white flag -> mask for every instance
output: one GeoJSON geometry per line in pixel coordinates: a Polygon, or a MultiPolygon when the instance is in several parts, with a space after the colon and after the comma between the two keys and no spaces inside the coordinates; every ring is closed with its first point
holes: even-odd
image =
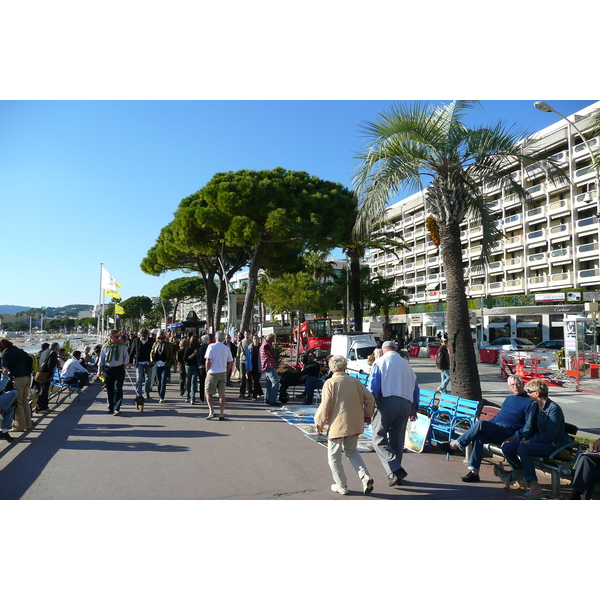
{"type": "Polygon", "coordinates": [[[119,286],[116,281],[104,267],[101,267],[101,289],[108,290],[116,291],[119,286]]]}

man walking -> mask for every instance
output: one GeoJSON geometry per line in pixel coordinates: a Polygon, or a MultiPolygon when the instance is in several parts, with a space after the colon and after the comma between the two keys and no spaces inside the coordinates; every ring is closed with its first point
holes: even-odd
{"type": "Polygon", "coordinates": [[[216,343],[208,345],[205,356],[207,374],[205,383],[206,387],[206,399],[209,409],[209,415],[206,417],[208,421],[216,417],[213,408],[213,395],[218,392],[220,400],[220,412],[219,421],[225,421],[224,411],[226,400],[225,394],[227,378],[227,374],[233,366],[233,358],[230,349],[223,343],[225,339],[225,333],[222,331],[218,331],[215,336],[216,343]]]}
{"type": "Polygon", "coordinates": [[[132,362],[136,370],[136,381],[135,388],[137,397],[143,397],[144,392],[148,400],[150,396],[151,382],[151,373],[153,366],[150,357],[153,344],[149,337],[149,330],[143,327],[139,332],[138,336],[133,340],[130,350],[130,362],[132,362]]]}
{"type": "Polygon", "coordinates": [[[241,380],[239,396],[240,400],[246,398],[246,388],[248,391],[248,397],[252,397],[252,381],[251,372],[246,370],[246,364],[248,349],[252,344],[251,334],[249,330],[245,330],[243,339],[238,343],[237,363],[237,367],[240,374],[241,380]]]}
{"type": "Polygon", "coordinates": [[[120,415],[120,409],[123,398],[123,385],[125,377],[125,367],[129,362],[129,353],[127,345],[122,341],[118,330],[111,330],[109,339],[103,346],[100,353],[98,363],[98,376],[104,373],[104,383],[106,387],[107,394],[108,414],[120,415]]]}
{"type": "Polygon", "coordinates": [[[408,362],[396,352],[396,343],[387,340],[382,346],[382,355],[374,362],[367,386],[375,398],[376,408],[372,425],[372,435],[374,448],[388,476],[389,487],[398,486],[408,473],[401,466],[403,454],[405,432],[408,420],[416,418],[419,399],[419,389],[415,374],[408,362]]]}
{"type": "Polygon", "coordinates": [[[265,404],[272,406],[278,405],[277,399],[280,385],[276,369],[276,363],[274,351],[272,344],[276,338],[275,334],[269,332],[266,336],[260,348],[261,367],[266,377],[265,387],[266,393],[265,400],[265,404]]]}

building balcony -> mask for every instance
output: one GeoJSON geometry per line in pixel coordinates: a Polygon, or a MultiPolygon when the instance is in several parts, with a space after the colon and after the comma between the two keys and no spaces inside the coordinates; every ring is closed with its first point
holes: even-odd
{"type": "Polygon", "coordinates": [[[415,224],[422,222],[425,218],[425,213],[422,211],[414,215],[414,218],[415,224]]]}
{"type": "Polygon", "coordinates": [[[542,222],[546,220],[547,208],[546,206],[540,206],[527,211],[526,214],[526,219],[528,224],[531,225],[535,223],[542,222]]]}
{"type": "Polygon", "coordinates": [[[514,280],[509,280],[505,281],[505,288],[507,292],[513,293],[517,291],[519,291],[523,289],[523,280],[521,279],[512,279],[514,280]]]}
{"type": "Polygon", "coordinates": [[[482,246],[475,246],[468,249],[468,256],[471,257],[478,256],[480,255],[482,250],[482,246]]]}
{"type": "Polygon", "coordinates": [[[504,220],[504,227],[505,231],[509,231],[513,230],[522,226],[522,214],[516,214],[506,217],[504,220]]]}
{"type": "Polygon", "coordinates": [[[584,181],[595,178],[596,173],[595,169],[592,164],[588,166],[584,167],[575,171],[573,179],[576,184],[578,184],[584,181]]]}
{"type": "Polygon", "coordinates": [[[596,241],[595,243],[590,243],[581,245],[577,247],[576,254],[577,259],[587,258],[586,257],[598,256],[599,245],[596,241]]]}
{"type": "Polygon", "coordinates": [[[551,203],[548,208],[548,213],[551,215],[557,216],[560,214],[570,214],[570,204],[568,201],[563,199],[564,200],[559,200],[551,203]]]}
{"type": "Polygon", "coordinates": [[[470,229],[470,236],[472,240],[479,239],[483,237],[483,226],[477,226],[470,229]]]}
{"type": "Polygon", "coordinates": [[[545,275],[529,278],[528,283],[530,289],[538,289],[543,288],[548,286],[547,276],[545,275]]]}
{"type": "Polygon", "coordinates": [[[551,264],[562,264],[566,262],[571,262],[571,248],[563,248],[561,249],[552,250],[548,253],[548,257],[551,264]]]}
{"type": "Polygon", "coordinates": [[[480,295],[484,292],[484,288],[483,284],[474,284],[469,287],[469,293],[473,295],[480,295]]]}
{"type": "Polygon", "coordinates": [[[598,223],[599,221],[597,217],[587,217],[589,218],[582,219],[576,222],[575,232],[579,233],[587,231],[594,231],[598,229],[598,223]]]}
{"type": "Polygon", "coordinates": [[[505,249],[507,250],[512,249],[519,248],[523,246],[523,236],[519,235],[511,237],[510,237],[505,240],[504,245],[505,249]]]}
{"type": "Polygon", "coordinates": [[[521,257],[515,257],[513,258],[507,259],[504,263],[506,269],[509,269],[522,268],[523,264],[523,258],[521,257]]]}
{"type": "Polygon", "coordinates": [[[497,293],[503,292],[504,290],[504,282],[500,281],[496,281],[498,282],[492,282],[488,284],[488,292],[492,294],[497,293]]]}
{"type": "Polygon", "coordinates": [[[561,224],[553,226],[549,229],[549,234],[550,242],[553,243],[564,240],[570,238],[572,229],[571,224],[561,224]]]}
{"type": "Polygon", "coordinates": [[[543,196],[546,192],[545,187],[542,183],[535,185],[528,188],[526,188],[526,192],[529,198],[535,198],[543,196]]]}
{"type": "Polygon", "coordinates": [[[546,241],[547,237],[546,229],[539,230],[530,232],[526,235],[526,240],[528,248],[535,247],[535,245],[542,245],[546,241]]]}
{"type": "Polygon", "coordinates": [[[586,284],[600,282],[600,269],[596,268],[592,269],[589,269],[578,271],[578,281],[583,284],[586,284]]]}
{"type": "Polygon", "coordinates": [[[572,152],[572,155],[574,159],[578,158],[582,156],[589,156],[589,152],[588,147],[594,152],[598,150],[600,137],[596,137],[587,141],[587,147],[585,143],[581,143],[575,146],[572,152]]]}
{"type": "Polygon", "coordinates": [[[503,267],[502,261],[494,261],[496,262],[489,263],[488,266],[488,272],[492,273],[495,272],[502,271],[503,267]]]}
{"type": "Polygon", "coordinates": [[[573,273],[557,273],[549,276],[550,287],[560,286],[562,287],[574,284],[573,277],[573,273]]]}

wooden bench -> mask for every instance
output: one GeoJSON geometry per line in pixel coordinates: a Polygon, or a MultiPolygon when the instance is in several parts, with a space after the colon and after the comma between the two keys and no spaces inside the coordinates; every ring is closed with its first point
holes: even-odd
{"type": "Polygon", "coordinates": [[[436,410],[431,415],[431,423],[427,449],[430,450],[432,441],[437,444],[450,442],[457,430],[464,431],[471,427],[477,419],[479,408],[479,402],[462,398],[448,394],[441,394],[436,410]]]}
{"type": "MultiPolygon", "coordinates": [[[[551,485],[552,489],[551,498],[560,498],[560,484],[561,479],[566,480],[572,483],[575,462],[582,451],[581,444],[574,439],[578,431],[578,427],[569,423],[565,423],[565,431],[572,439],[571,443],[563,447],[559,448],[548,457],[534,457],[533,462],[536,469],[551,476],[551,485]]],[[[483,448],[493,454],[505,458],[500,446],[495,444],[485,444],[483,448]]]]}

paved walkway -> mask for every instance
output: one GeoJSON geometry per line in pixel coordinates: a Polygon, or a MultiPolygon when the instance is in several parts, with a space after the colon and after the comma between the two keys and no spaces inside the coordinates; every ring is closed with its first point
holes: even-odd
{"type": "MultiPolygon", "coordinates": [[[[384,471],[375,453],[361,454],[376,483],[371,496],[362,495],[358,479],[346,461],[345,466],[349,481],[350,495],[340,496],[330,491],[331,479],[325,447],[308,439],[297,429],[267,411],[265,405],[237,399],[237,386],[228,387],[227,421],[206,421],[207,409],[205,404],[190,406],[178,394],[178,377],[175,373],[167,389],[167,402],[159,405],[155,397],[147,402],[143,413],[135,411],[133,388],[127,380],[122,415],[116,417],[107,414],[104,393],[98,383],[87,389],[78,402],[75,398],[64,398],[57,404],[51,403],[52,412],[36,419],[33,430],[15,436],[15,443],[0,446],[0,499],[268,499],[367,500],[449,499],[502,500],[520,499],[518,492],[506,492],[494,475],[492,464],[483,464],[480,484],[465,484],[459,478],[467,472],[462,456],[447,457],[438,451],[420,454],[405,452],[403,465],[410,475],[400,488],[389,488],[384,471]]],[[[549,479],[540,481],[550,491],[549,479]]]]}

